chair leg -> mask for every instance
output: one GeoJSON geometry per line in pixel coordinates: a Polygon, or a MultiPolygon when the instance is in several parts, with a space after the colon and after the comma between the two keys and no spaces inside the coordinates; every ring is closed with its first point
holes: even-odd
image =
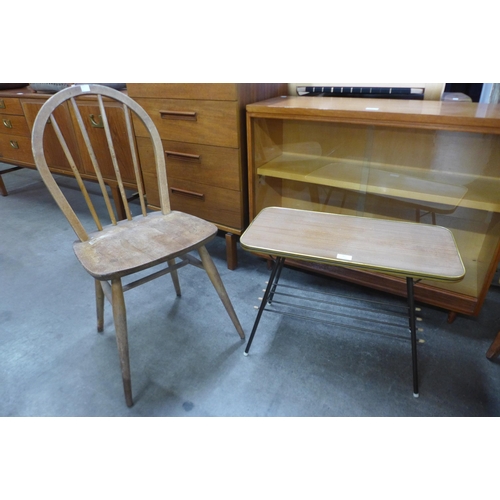
{"type": "Polygon", "coordinates": [[[238,319],[228,295],[215,265],[205,246],[200,246],[198,250],[204,268],[226,309],[241,339],[245,338],[244,332],[238,319]]]}
{"type": "Polygon", "coordinates": [[[96,305],[97,319],[97,331],[102,333],[104,325],[104,292],[102,288],[101,284],[99,280],[95,280],[96,305]]]}
{"type": "MultiPolygon", "coordinates": [[[[173,283],[177,296],[181,297],[181,290],[178,275],[177,270],[174,270],[170,273],[173,283]]],[[[175,259],[168,261],[168,265],[171,266],[175,265],[175,259]]]]}
{"type": "Polygon", "coordinates": [[[114,279],[111,284],[112,288],[112,304],[117,344],[120,361],[125,398],[128,407],[133,406],[129,354],[126,315],[126,311],[122,286],[121,279],[114,279]]]}

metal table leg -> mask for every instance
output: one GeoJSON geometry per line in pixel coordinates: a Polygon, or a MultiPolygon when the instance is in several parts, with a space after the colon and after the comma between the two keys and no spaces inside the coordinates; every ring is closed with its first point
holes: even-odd
{"type": "Polygon", "coordinates": [[[271,301],[275,290],[279,280],[282,268],[284,264],[285,258],[281,257],[278,257],[273,267],[269,281],[259,308],[255,322],[246,347],[244,353],[245,356],[247,356],[251,345],[261,317],[267,303],[271,301]]]}
{"type": "Polygon", "coordinates": [[[407,277],[407,293],[409,317],[409,325],[411,336],[412,359],[413,377],[413,393],[414,397],[419,397],[418,380],[417,346],[416,329],[416,321],[414,297],[414,287],[413,278],[407,277]]]}
{"type": "Polygon", "coordinates": [[[268,302],[272,303],[274,296],[280,277],[283,267],[285,259],[284,258],[278,258],[275,264],[277,268],[276,273],[274,278],[272,287],[270,291],[268,302]],[[280,263],[279,261],[278,263],[279,259],[281,259],[280,263]]]}

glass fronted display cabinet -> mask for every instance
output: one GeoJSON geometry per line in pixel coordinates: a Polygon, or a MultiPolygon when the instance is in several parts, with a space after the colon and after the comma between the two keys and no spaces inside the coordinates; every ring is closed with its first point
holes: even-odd
{"type": "MultiPolygon", "coordinates": [[[[250,221],[264,207],[277,206],[442,225],[453,232],[466,269],[465,280],[454,284],[439,284],[422,281],[416,285],[416,300],[447,309],[450,321],[458,313],[478,315],[498,264],[500,236],[500,106],[463,102],[413,101],[374,99],[318,97],[283,97],[247,105],[250,221]]],[[[316,271],[404,296],[405,284],[397,278],[372,273],[315,265],[316,271]]]]}

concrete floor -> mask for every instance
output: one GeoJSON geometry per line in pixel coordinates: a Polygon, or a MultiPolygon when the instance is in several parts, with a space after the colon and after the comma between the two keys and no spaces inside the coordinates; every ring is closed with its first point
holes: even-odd
{"type": "MultiPolygon", "coordinates": [[[[75,236],[35,171],[25,169],[3,176],[10,196],[0,198],[0,416],[439,416],[500,416],[500,359],[488,361],[484,355],[500,327],[500,288],[492,286],[479,318],[460,316],[450,325],[445,311],[423,306],[425,344],[419,346],[420,398],[412,396],[410,342],[297,319],[265,312],[248,358],[243,356],[244,347],[204,273],[190,266],[179,271],[183,296],[177,299],[169,276],[126,293],[134,406],[130,409],[125,406],[110,307],[106,308],[105,333],[96,333],[93,282],[74,257],[71,246],[75,236]]],[[[233,272],[226,269],[224,237],[218,237],[208,246],[248,337],[256,314],[255,308],[268,274],[266,262],[239,249],[239,268],[233,272]]],[[[394,299],[383,294],[335,280],[285,268],[281,282],[314,290],[331,290],[357,297],[394,299]]],[[[70,196],[76,193],[72,179],[62,178],[70,196]]]]}

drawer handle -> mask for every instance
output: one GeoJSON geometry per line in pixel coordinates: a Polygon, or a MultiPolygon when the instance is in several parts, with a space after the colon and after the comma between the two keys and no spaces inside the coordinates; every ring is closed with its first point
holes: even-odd
{"type": "Polygon", "coordinates": [[[191,196],[202,199],[204,199],[204,194],[181,189],[172,187],[171,189],[170,187],[172,194],[176,193],[191,196]]]}
{"type": "Polygon", "coordinates": [[[0,99],[0,109],[4,109],[6,108],[5,101],[2,99],[0,99]]]}
{"type": "Polygon", "coordinates": [[[171,157],[175,157],[178,159],[188,161],[200,161],[200,155],[191,154],[179,152],[169,151],[165,151],[166,158],[171,157]]]}
{"type": "Polygon", "coordinates": [[[3,123],[6,128],[8,128],[12,129],[13,128],[12,123],[9,119],[3,119],[3,123]]]}
{"type": "Polygon", "coordinates": [[[19,149],[19,146],[17,141],[12,140],[11,139],[10,144],[13,149],[19,149]]]}
{"type": "Polygon", "coordinates": [[[104,128],[104,126],[102,121],[102,117],[100,114],[97,120],[95,119],[95,115],[91,114],[90,113],[89,117],[91,124],[92,127],[97,128],[104,128]]]}
{"type": "Polygon", "coordinates": [[[172,119],[185,120],[196,121],[197,117],[197,113],[193,111],[181,111],[161,110],[159,111],[161,119],[172,119]]]}

